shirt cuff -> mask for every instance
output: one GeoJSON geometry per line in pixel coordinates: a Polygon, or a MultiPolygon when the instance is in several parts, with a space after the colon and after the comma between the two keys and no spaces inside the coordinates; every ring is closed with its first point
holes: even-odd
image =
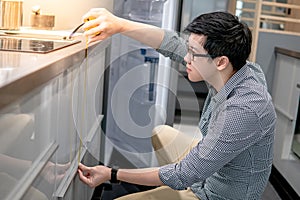
{"type": "Polygon", "coordinates": [[[176,163],[172,164],[171,164],[163,166],[159,168],[159,177],[163,184],[164,184],[172,188],[173,189],[177,190],[181,190],[186,189],[186,187],[182,182],[180,179],[180,178],[176,172],[176,168],[178,164],[176,163]]]}
{"type": "Polygon", "coordinates": [[[175,37],[178,35],[175,32],[167,30],[164,30],[164,37],[160,46],[157,50],[164,50],[168,49],[169,44],[173,37],[175,37]]]}
{"type": "Polygon", "coordinates": [[[187,63],[184,61],[184,57],[186,54],[186,48],[185,43],[183,39],[179,37],[177,33],[173,31],[165,30],[165,32],[164,37],[160,46],[157,50],[156,48],[157,51],[166,57],[168,57],[172,60],[183,64],[184,65],[187,63]]]}

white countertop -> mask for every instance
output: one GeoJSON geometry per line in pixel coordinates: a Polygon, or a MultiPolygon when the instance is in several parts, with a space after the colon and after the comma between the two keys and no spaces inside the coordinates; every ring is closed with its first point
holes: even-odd
{"type": "Polygon", "coordinates": [[[49,53],[44,54],[38,53],[16,52],[0,51],[0,88],[4,87],[4,86],[13,82],[25,76],[37,71],[58,61],[59,60],[69,56],[78,52],[85,49],[86,44],[84,38],[81,42],[49,53]]]}
{"type": "MultiPolygon", "coordinates": [[[[75,64],[83,62],[85,57],[86,41],[84,37],[79,36],[74,39],[82,41],[81,42],[52,52],[43,54],[41,53],[14,52],[4,51],[0,51],[0,108],[6,105],[11,101],[16,99],[36,87],[50,80],[62,72],[67,68],[75,64]]],[[[110,44],[110,40],[106,40],[101,42],[91,44],[88,49],[91,49],[95,47],[106,48],[110,44]]]]}

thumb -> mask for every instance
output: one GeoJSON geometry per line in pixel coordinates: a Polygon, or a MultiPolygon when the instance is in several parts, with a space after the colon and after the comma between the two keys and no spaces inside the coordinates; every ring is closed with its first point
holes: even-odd
{"type": "Polygon", "coordinates": [[[84,171],[89,170],[89,167],[86,166],[81,163],[80,164],[79,162],[78,167],[81,171],[84,171]]]}

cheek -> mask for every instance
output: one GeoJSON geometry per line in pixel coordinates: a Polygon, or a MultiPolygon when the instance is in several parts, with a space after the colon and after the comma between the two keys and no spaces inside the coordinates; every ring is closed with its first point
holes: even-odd
{"type": "Polygon", "coordinates": [[[199,70],[200,69],[197,69],[193,67],[191,67],[192,71],[191,69],[190,73],[188,73],[188,77],[190,81],[195,82],[202,81],[203,79],[203,78],[199,70]]]}
{"type": "Polygon", "coordinates": [[[211,79],[209,78],[218,72],[218,71],[215,65],[213,64],[215,63],[207,63],[207,62],[200,65],[200,63],[198,66],[194,66],[193,69],[198,75],[199,76],[203,79],[206,80],[211,79]]]}

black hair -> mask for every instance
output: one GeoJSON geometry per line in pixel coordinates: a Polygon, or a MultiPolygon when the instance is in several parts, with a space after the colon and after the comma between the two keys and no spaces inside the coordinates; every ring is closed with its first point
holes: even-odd
{"type": "Polygon", "coordinates": [[[213,58],[220,56],[227,56],[234,69],[238,70],[244,66],[249,56],[251,51],[252,37],[251,32],[247,25],[239,21],[238,17],[231,14],[227,12],[217,11],[219,12],[214,12],[203,14],[197,17],[185,28],[185,32],[203,35],[207,37],[203,47],[213,58]]]}

